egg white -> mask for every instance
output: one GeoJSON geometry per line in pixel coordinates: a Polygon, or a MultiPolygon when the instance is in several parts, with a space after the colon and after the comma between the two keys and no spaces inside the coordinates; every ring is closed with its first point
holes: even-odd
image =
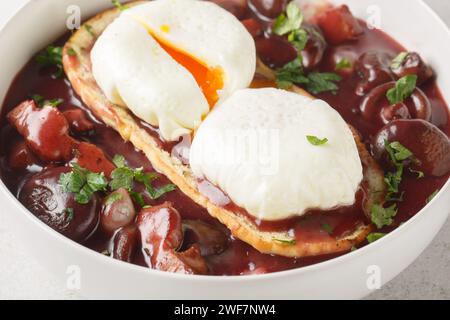
{"type": "Polygon", "coordinates": [[[302,215],[312,208],[326,210],[353,204],[355,200],[355,195],[363,178],[362,167],[356,144],[351,131],[340,115],[324,101],[312,99],[282,90],[267,88],[239,90],[223,103],[216,107],[201,125],[194,138],[190,151],[190,165],[195,175],[200,178],[205,178],[217,186],[229,196],[234,203],[246,209],[249,213],[257,218],[267,220],[279,220],[302,215]],[[312,145],[307,139],[307,135],[329,139],[326,144],[318,146],[312,145]]]}
{"type": "Polygon", "coordinates": [[[96,82],[111,102],[129,109],[139,118],[159,128],[162,138],[169,141],[177,140],[180,136],[191,133],[197,128],[210,110],[207,99],[193,76],[187,69],[172,58],[159,44],[157,40],[163,40],[175,48],[187,53],[210,68],[221,68],[223,76],[223,88],[218,93],[222,100],[238,89],[247,87],[251,82],[254,75],[256,62],[256,52],[253,39],[242,24],[232,14],[212,3],[194,0],[156,0],[125,10],[114,22],[109,25],[96,42],[91,52],[92,70],[96,82]]]}

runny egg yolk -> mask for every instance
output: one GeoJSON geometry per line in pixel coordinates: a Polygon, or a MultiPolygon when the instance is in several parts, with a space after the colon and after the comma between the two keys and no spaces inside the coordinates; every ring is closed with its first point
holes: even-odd
{"type": "MultiPolygon", "coordinates": [[[[223,70],[219,67],[210,68],[204,63],[187,53],[175,47],[168,41],[158,37],[155,33],[149,30],[149,33],[168,54],[176,61],[190,72],[201,89],[211,109],[219,99],[218,90],[223,89],[223,70]]],[[[169,26],[165,25],[160,27],[164,33],[170,32],[169,26]]]]}

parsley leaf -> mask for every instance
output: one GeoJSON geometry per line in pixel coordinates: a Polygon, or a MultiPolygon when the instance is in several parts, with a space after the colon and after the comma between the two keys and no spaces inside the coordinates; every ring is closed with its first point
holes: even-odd
{"type": "Polygon", "coordinates": [[[152,184],[159,176],[155,173],[151,172],[144,172],[142,168],[134,169],[127,166],[124,156],[119,155],[114,155],[113,162],[117,167],[111,174],[110,186],[112,190],[116,190],[120,188],[124,188],[128,190],[136,202],[142,206],[145,204],[142,196],[132,190],[133,188],[134,181],[143,183],[151,199],[156,200],[166,193],[175,190],[176,186],[173,184],[168,184],[158,188],[154,188],[152,184]]]}
{"type": "Polygon", "coordinates": [[[130,168],[126,167],[120,167],[116,169],[111,173],[111,180],[109,184],[111,189],[114,190],[118,190],[116,189],[122,188],[126,189],[130,191],[133,187],[134,175],[134,170],[130,168]]]}
{"type": "Polygon", "coordinates": [[[38,107],[42,108],[42,107],[46,106],[57,107],[64,102],[64,100],[59,98],[55,99],[46,100],[43,96],[37,94],[33,94],[31,97],[36,103],[38,107]]]}
{"type": "Polygon", "coordinates": [[[124,5],[123,6],[119,0],[113,0],[111,1],[113,5],[121,11],[123,11],[129,8],[127,7],[129,6],[124,5]]]}
{"type": "Polygon", "coordinates": [[[336,64],[335,69],[336,71],[345,69],[349,69],[352,68],[352,64],[350,60],[346,58],[343,58],[336,64]]]}
{"type": "Polygon", "coordinates": [[[300,28],[304,18],[302,13],[295,1],[291,1],[286,8],[286,14],[284,13],[280,14],[275,21],[272,30],[275,34],[282,36],[300,28]]]}
{"type": "Polygon", "coordinates": [[[288,40],[299,52],[304,50],[306,46],[309,37],[307,31],[301,28],[291,32],[288,36],[288,40]]]}
{"type": "Polygon", "coordinates": [[[399,161],[403,161],[408,159],[413,156],[413,154],[410,150],[405,147],[400,143],[398,141],[394,141],[394,142],[388,144],[386,148],[387,148],[393,162],[396,163],[399,161]]]}
{"type": "Polygon", "coordinates": [[[393,218],[397,213],[397,209],[396,204],[394,204],[388,208],[384,208],[383,206],[376,204],[374,204],[371,209],[371,219],[372,221],[379,229],[385,226],[390,226],[393,222],[393,218]]]}
{"type": "Polygon", "coordinates": [[[126,166],[126,161],[124,157],[124,156],[116,154],[113,158],[112,161],[117,168],[122,168],[126,166]]]}
{"type": "Polygon", "coordinates": [[[36,55],[36,62],[40,65],[44,67],[49,66],[56,66],[58,70],[57,71],[54,75],[54,76],[58,78],[62,76],[63,75],[62,52],[62,47],[49,46],[36,55]]]}
{"type": "Polygon", "coordinates": [[[418,77],[415,75],[408,75],[401,78],[396,82],[395,87],[388,90],[386,96],[391,104],[396,104],[402,102],[412,94],[416,87],[418,77]]]}
{"type": "Polygon", "coordinates": [[[403,197],[403,193],[398,197],[400,183],[401,183],[404,171],[404,166],[403,161],[410,159],[414,157],[412,152],[397,141],[389,143],[386,139],[384,142],[386,151],[388,152],[391,161],[394,165],[396,169],[395,172],[388,172],[385,176],[384,180],[388,188],[388,192],[386,196],[386,200],[391,201],[402,201],[403,197]]]}
{"type": "Polygon", "coordinates": [[[308,83],[308,78],[304,74],[302,64],[302,57],[298,56],[297,58],[290,62],[285,65],[281,68],[276,71],[276,78],[277,86],[282,89],[287,89],[291,87],[295,83],[308,83]]]}
{"type": "Polygon", "coordinates": [[[309,143],[315,146],[318,146],[326,144],[328,141],[328,139],[326,138],[321,139],[315,136],[309,135],[306,136],[306,137],[309,143]]]}
{"type": "Polygon", "coordinates": [[[288,245],[294,245],[296,244],[296,240],[294,239],[290,240],[286,239],[280,239],[273,237],[272,240],[273,241],[277,242],[281,244],[288,245]]]}
{"type": "Polygon", "coordinates": [[[323,223],[322,226],[323,230],[324,230],[330,235],[332,235],[334,230],[333,229],[328,223],[323,223]]]}
{"type": "Polygon", "coordinates": [[[75,199],[78,203],[83,204],[87,204],[91,200],[92,196],[95,192],[102,191],[106,191],[108,183],[103,173],[95,173],[83,168],[76,163],[72,163],[72,172],[64,173],[60,175],[59,183],[62,187],[65,192],[75,193],[75,199]]]}
{"type": "Polygon", "coordinates": [[[417,174],[417,179],[420,179],[425,177],[425,176],[424,172],[417,170],[415,170],[411,168],[409,168],[409,171],[414,174],[417,174]]]}
{"type": "Polygon", "coordinates": [[[325,73],[313,72],[308,75],[308,80],[309,80],[306,84],[306,90],[315,95],[324,92],[330,91],[335,94],[338,89],[338,87],[335,82],[339,82],[342,78],[338,75],[334,73],[325,73]]]}
{"type": "Polygon", "coordinates": [[[393,70],[400,68],[403,63],[408,56],[410,54],[407,52],[402,52],[396,56],[392,61],[390,68],[393,70]]]}
{"type": "Polygon", "coordinates": [[[83,26],[86,31],[93,37],[95,38],[96,36],[93,30],[93,27],[92,26],[88,24],[84,24],[83,26]]]}
{"type": "Polygon", "coordinates": [[[73,48],[69,48],[68,47],[67,52],[69,56],[77,56],[77,54],[76,52],[73,48]]]}
{"type": "Polygon", "coordinates": [[[145,202],[142,194],[134,191],[129,191],[130,195],[137,204],[143,208],[145,207],[145,202]]]}
{"type": "Polygon", "coordinates": [[[328,91],[336,92],[338,88],[335,82],[342,80],[339,75],[332,73],[323,73],[315,72],[305,75],[302,64],[302,57],[298,56],[297,58],[276,71],[276,78],[277,86],[282,89],[288,89],[295,83],[304,85],[307,91],[313,94],[316,94],[328,91]]]}
{"type": "Polygon", "coordinates": [[[123,199],[123,195],[121,193],[117,192],[113,192],[107,197],[105,203],[107,206],[113,204],[115,202],[123,199]]]}
{"type": "Polygon", "coordinates": [[[380,239],[386,235],[385,233],[370,233],[366,238],[368,242],[368,243],[372,243],[380,239]]]}

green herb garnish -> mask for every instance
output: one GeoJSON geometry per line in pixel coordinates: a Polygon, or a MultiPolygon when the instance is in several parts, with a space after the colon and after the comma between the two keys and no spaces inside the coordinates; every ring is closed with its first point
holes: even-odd
{"type": "Polygon", "coordinates": [[[323,230],[324,230],[330,235],[332,235],[334,230],[333,229],[328,223],[323,223],[322,226],[323,230]]]}
{"type": "Polygon", "coordinates": [[[395,87],[388,90],[386,96],[388,100],[392,105],[403,102],[406,99],[411,96],[416,87],[418,77],[415,75],[408,75],[403,77],[396,82],[395,87]]]}
{"type": "Polygon", "coordinates": [[[385,233],[370,233],[366,238],[368,242],[368,243],[372,243],[380,239],[386,235],[385,233]]]}
{"type": "Polygon", "coordinates": [[[343,58],[336,64],[335,69],[336,71],[345,69],[349,69],[352,68],[352,64],[350,60],[346,58],[343,58]]]}
{"type": "Polygon", "coordinates": [[[106,199],[105,203],[106,205],[110,205],[118,201],[123,199],[123,195],[121,193],[117,192],[113,193],[111,193],[106,199]]]}
{"type": "Polygon", "coordinates": [[[121,11],[123,11],[129,8],[128,6],[121,4],[122,3],[118,0],[113,0],[111,1],[113,5],[121,11]]]}
{"type": "Polygon", "coordinates": [[[272,31],[276,34],[282,36],[287,34],[300,28],[304,18],[302,13],[295,1],[291,1],[286,8],[286,13],[283,13],[278,16],[273,26],[272,31]]]}
{"type": "MultiPolygon", "coordinates": [[[[142,168],[135,169],[128,167],[124,157],[120,155],[114,155],[113,162],[117,167],[111,174],[110,186],[112,190],[116,190],[120,188],[126,188],[131,194],[134,182],[143,183],[151,199],[157,199],[166,193],[175,190],[176,186],[173,184],[168,184],[158,188],[153,187],[152,183],[160,176],[156,173],[150,172],[144,172],[142,168]]],[[[142,206],[144,202],[142,196],[134,192],[132,195],[136,202],[142,206]]]]}
{"type": "Polygon", "coordinates": [[[133,199],[140,207],[144,208],[146,207],[144,199],[142,194],[131,190],[130,195],[133,199]]]}
{"type": "Polygon", "coordinates": [[[372,221],[379,229],[385,226],[389,226],[393,223],[393,219],[397,213],[397,208],[396,204],[394,204],[387,208],[384,208],[383,206],[376,204],[374,204],[371,209],[371,219],[372,221]]]}
{"type": "Polygon", "coordinates": [[[72,48],[68,48],[67,50],[67,54],[70,56],[77,56],[77,55],[76,51],[72,48]]]}
{"type": "Polygon", "coordinates": [[[45,106],[57,107],[62,103],[65,101],[62,99],[52,99],[48,100],[43,97],[43,96],[36,94],[35,94],[30,97],[36,102],[36,103],[38,107],[42,107],[41,108],[45,106]]]}
{"type": "Polygon", "coordinates": [[[332,73],[324,73],[314,72],[307,75],[304,73],[301,56],[298,56],[297,58],[276,71],[276,78],[277,86],[282,89],[289,89],[294,83],[303,85],[309,93],[316,94],[328,91],[336,92],[338,88],[335,82],[342,80],[339,75],[332,73]]]}
{"type": "Polygon", "coordinates": [[[318,146],[326,144],[328,141],[328,139],[326,138],[321,139],[315,136],[309,135],[307,135],[306,138],[310,144],[315,145],[313,146],[318,146]]]}
{"type": "Polygon", "coordinates": [[[402,52],[396,56],[392,61],[390,68],[393,70],[400,68],[403,63],[408,56],[410,54],[407,52],[402,52]]]}
{"type": "Polygon", "coordinates": [[[60,175],[59,184],[61,184],[65,192],[75,193],[75,199],[78,203],[83,204],[87,204],[91,199],[94,193],[101,191],[106,191],[108,183],[103,173],[95,173],[83,168],[76,163],[71,163],[72,171],[68,173],[64,173],[60,175]]]}
{"type": "Polygon", "coordinates": [[[412,152],[400,143],[396,141],[389,143],[386,139],[384,142],[386,151],[388,152],[391,161],[394,165],[396,169],[394,172],[389,172],[386,174],[384,179],[388,189],[388,192],[386,196],[386,200],[391,201],[402,201],[403,197],[403,193],[400,195],[398,195],[399,191],[399,186],[402,180],[403,175],[404,171],[404,165],[403,161],[415,158],[414,157],[412,152]]]}
{"type": "Polygon", "coordinates": [[[417,170],[416,170],[409,168],[409,171],[412,173],[417,175],[417,179],[421,179],[421,178],[425,177],[425,176],[424,172],[417,170]]]}
{"type": "Polygon", "coordinates": [[[288,40],[297,50],[299,52],[303,51],[305,49],[308,39],[308,33],[303,29],[299,29],[291,32],[288,36],[288,40]]]}
{"type": "Polygon", "coordinates": [[[332,92],[334,95],[339,89],[335,82],[339,82],[342,78],[338,75],[334,73],[326,73],[314,72],[307,75],[309,81],[306,84],[306,90],[314,95],[325,92],[332,92]]]}
{"type": "Polygon", "coordinates": [[[62,47],[49,46],[36,55],[36,62],[40,65],[44,67],[49,66],[54,66],[58,69],[54,76],[58,78],[62,76],[63,75],[62,52],[62,47]]]}
{"type": "Polygon", "coordinates": [[[84,24],[83,26],[86,31],[93,37],[95,38],[96,36],[93,30],[93,27],[92,26],[88,24],[84,24]]]}
{"type": "Polygon", "coordinates": [[[294,245],[296,244],[296,240],[294,239],[290,240],[286,239],[280,239],[273,237],[272,240],[276,242],[278,242],[285,245],[294,245]]]}
{"type": "Polygon", "coordinates": [[[68,224],[73,220],[74,216],[74,209],[69,207],[64,209],[64,213],[66,217],[66,222],[67,220],[66,224],[68,224]]]}

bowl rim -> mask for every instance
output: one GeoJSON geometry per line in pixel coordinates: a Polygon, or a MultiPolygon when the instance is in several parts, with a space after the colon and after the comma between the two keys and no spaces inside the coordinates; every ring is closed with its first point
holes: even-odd
{"type": "MultiPolygon", "coordinates": [[[[379,247],[383,246],[392,239],[398,238],[405,233],[415,224],[420,223],[426,216],[431,214],[433,205],[441,199],[444,193],[450,191],[450,178],[448,178],[445,184],[433,198],[430,202],[426,204],[423,208],[407,221],[375,242],[354,251],[346,253],[334,258],[307,266],[264,274],[240,275],[190,275],[161,271],[111,258],[93,250],[64,236],[56,231],[36,217],[26,208],[25,208],[6,186],[0,176],[0,197],[3,197],[13,205],[15,209],[24,215],[23,219],[28,219],[42,232],[46,232],[57,241],[85,256],[104,264],[109,264],[114,267],[144,275],[150,273],[166,279],[188,281],[221,283],[228,282],[246,282],[246,283],[286,277],[293,277],[303,274],[320,271],[329,268],[330,266],[343,264],[352,259],[356,259],[360,256],[366,255],[371,251],[379,250],[379,247]]],[[[13,20],[35,1],[27,0],[12,13],[0,27],[0,42],[3,35],[11,25],[13,20]]],[[[439,24],[442,29],[450,39],[450,28],[432,8],[422,0],[417,0],[418,5],[423,7],[427,14],[439,24]]],[[[446,105],[450,110],[450,103],[446,105]]]]}

